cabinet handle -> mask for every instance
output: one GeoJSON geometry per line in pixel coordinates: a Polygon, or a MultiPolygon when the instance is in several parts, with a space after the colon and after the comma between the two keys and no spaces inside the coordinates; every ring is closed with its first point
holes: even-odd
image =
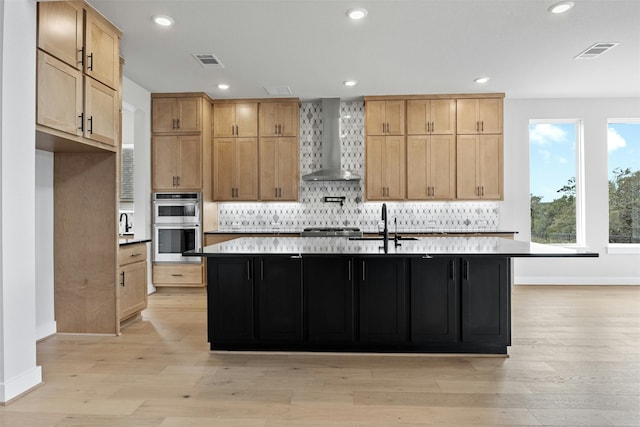
{"type": "Polygon", "coordinates": [[[79,54],[80,60],[78,62],[79,65],[83,66],[84,64],[84,47],[83,47],[77,51],[80,55],[79,54]]]}
{"type": "Polygon", "coordinates": [[[382,126],[382,132],[385,133],[385,124],[383,121],[382,126]]]}
{"type": "Polygon", "coordinates": [[[251,279],[251,264],[250,260],[247,260],[247,280],[250,281],[251,279]]]}
{"type": "Polygon", "coordinates": [[[92,134],[93,120],[92,116],[91,115],[88,119],[89,130],[88,128],[89,135],[90,134],[92,134]]]}
{"type": "Polygon", "coordinates": [[[433,134],[434,130],[434,122],[431,122],[431,131],[433,134]]]}
{"type": "Polygon", "coordinates": [[[177,184],[177,186],[180,186],[180,176],[176,176],[177,184]]]}
{"type": "Polygon", "coordinates": [[[125,271],[121,272],[121,286],[124,287],[125,285],[125,272],[123,272],[125,271]]]}
{"type": "Polygon", "coordinates": [[[235,127],[236,126],[232,125],[232,136],[235,135],[235,127]]]}
{"type": "Polygon", "coordinates": [[[450,261],[450,277],[452,281],[455,281],[455,261],[451,260],[453,261],[450,261]]]}
{"type": "Polygon", "coordinates": [[[176,129],[176,120],[174,119],[172,119],[172,129],[176,129]]]}
{"type": "Polygon", "coordinates": [[[143,255],[140,253],[134,253],[129,256],[133,257],[137,257],[143,255]]]}
{"type": "Polygon", "coordinates": [[[484,131],[484,121],[481,121],[481,131],[484,131]]]}
{"type": "Polygon", "coordinates": [[[277,136],[278,132],[278,126],[276,123],[274,126],[274,134],[276,134],[277,136]]]}
{"type": "Polygon", "coordinates": [[[362,281],[365,281],[366,279],[366,269],[365,262],[363,259],[362,264],[362,281]]]}
{"type": "Polygon", "coordinates": [[[264,280],[264,261],[262,260],[260,260],[260,280],[264,280]]]}
{"type": "Polygon", "coordinates": [[[479,122],[476,122],[476,131],[479,131],[479,122]]]}
{"type": "Polygon", "coordinates": [[[484,196],[484,186],[481,186],[481,196],[484,196]]]}
{"type": "Polygon", "coordinates": [[[173,273],[175,274],[171,274],[171,276],[176,277],[181,277],[184,275],[177,273],[173,273]]]}
{"type": "Polygon", "coordinates": [[[92,53],[88,55],[89,63],[87,69],[93,71],[93,53],[92,53]]]}
{"type": "Polygon", "coordinates": [[[348,280],[351,281],[352,279],[352,261],[350,260],[348,260],[348,280]]]}
{"type": "Polygon", "coordinates": [[[82,113],[77,117],[80,118],[80,126],[77,128],[82,132],[84,132],[84,113],[82,113]]]}
{"type": "Polygon", "coordinates": [[[463,264],[463,279],[465,280],[469,280],[470,269],[469,266],[469,261],[467,261],[465,260],[463,264]]]}
{"type": "Polygon", "coordinates": [[[177,127],[177,129],[180,129],[180,119],[178,119],[180,118],[176,119],[177,127]]]}
{"type": "Polygon", "coordinates": [[[302,255],[300,254],[296,255],[294,255],[289,258],[293,259],[302,259],[302,255]]]}

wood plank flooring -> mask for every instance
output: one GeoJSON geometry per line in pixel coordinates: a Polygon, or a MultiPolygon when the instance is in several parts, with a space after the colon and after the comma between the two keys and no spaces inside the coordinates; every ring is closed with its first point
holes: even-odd
{"type": "Polygon", "coordinates": [[[513,291],[513,342],[508,358],[429,355],[331,354],[316,353],[247,353],[209,352],[206,337],[205,295],[152,295],[142,321],[129,325],[119,337],[55,335],[37,345],[38,363],[43,369],[45,385],[0,409],[0,427],[79,426],[224,426],[259,427],[485,425],[535,426],[540,425],[640,426],[640,287],[516,286],[513,291]]]}

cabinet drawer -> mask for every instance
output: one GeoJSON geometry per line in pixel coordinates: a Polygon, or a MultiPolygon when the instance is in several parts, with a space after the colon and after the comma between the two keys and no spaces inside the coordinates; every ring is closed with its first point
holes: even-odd
{"type": "Polygon", "coordinates": [[[174,285],[179,286],[203,286],[202,275],[202,264],[168,264],[164,265],[156,264],[153,267],[153,282],[155,286],[170,286],[174,285]]]}
{"type": "Polygon", "coordinates": [[[147,247],[146,243],[127,245],[119,247],[118,258],[118,263],[120,266],[134,262],[143,261],[147,259],[147,247]]]}

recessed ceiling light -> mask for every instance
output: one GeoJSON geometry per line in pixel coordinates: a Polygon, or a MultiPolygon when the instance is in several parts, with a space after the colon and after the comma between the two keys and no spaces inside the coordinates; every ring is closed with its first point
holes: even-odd
{"type": "Polygon", "coordinates": [[[483,84],[488,82],[491,79],[488,77],[477,77],[479,78],[475,78],[474,81],[479,84],[483,84]]]}
{"type": "Polygon", "coordinates": [[[157,24],[161,26],[169,26],[173,25],[174,21],[171,17],[164,15],[157,15],[153,16],[153,21],[157,24]]]}
{"type": "Polygon", "coordinates": [[[551,13],[556,14],[560,14],[565,12],[572,8],[574,6],[574,2],[570,1],[563,1],[554,4],[549,7],[548,10],[551,13]]]}
{"type": "Polygon", "coordinates": [[[225,90],[229,89],[230,86],[227,84],[225,84],[221,83],[220,85],[219,83],[217,87],[221,90],[225,90]]]}
{"type": "Polygon", "coordinates": [[[358,20],[362,19],[367,16],[368,12],[366,9],[362,8],[355,8],[351,9],[347,9],[346,14],[350,19],[354,20],[358,20]]]}
{"type": "Polygon", "coordinates": [[[356,85],[357,83],[357,81],[353,80],[346,80],[348,81],[344,81],[343,83],[345,86],[352,87],[356,85]]]}

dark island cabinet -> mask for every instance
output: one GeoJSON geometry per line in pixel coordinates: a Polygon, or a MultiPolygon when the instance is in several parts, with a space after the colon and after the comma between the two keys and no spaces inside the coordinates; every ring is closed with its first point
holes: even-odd
{"type": "Polygon", "coordinates": [[[459,294],[459,262],[457,258],[449,257],[427,258],[415,258],[411,260],[411,342],[416,343],[454,343],[459,340],[459,312],[458,308],[459,294]]]}
{"type": "Polygon", "coordinates": [[[208,286],[207,292],[208,312],[208,337],[210,343],[231,342],[251,342],[255,339],[254,330],[254,296],[253,273],[253,259],[249,257],[227,257],[223,258],[208,258],[207,270],[208,286]]]}
{"type": "Polygon", "coordinates": [[[303,338],[302,307],[302,258],[295,256],[274,256],[272,257],[261,257],[256,261],[258,265],[256,281],[257,286],[258,338],[262,341],[301,342],[303,338]]]}
{"type": "Polygon", "coordinates": [[[359,330],[361,343],[383,344],[407,342],[407,299],[406,264],[404,258],[365,258],[357,260],[360,319],[359,330]]]}
{"type": "Polygon", "coordinates": [[[504,346],[510,344],[510,262],[508,258],[498,257],[470,257],[461,259],[461,298],[462,320],[462,342],[467,343],[473,343],[504,346]]]}
{"type": "Polygon", "coordinates": [[[339,343],[352,342],[354,338],[354,314],[353,297],[354,293],[353,266],[353,260],[348,257],[311,257],[304,257],[303,268],[303,284],[306,313],[307,335],[308,341],[316,343],[339,343]]]}

